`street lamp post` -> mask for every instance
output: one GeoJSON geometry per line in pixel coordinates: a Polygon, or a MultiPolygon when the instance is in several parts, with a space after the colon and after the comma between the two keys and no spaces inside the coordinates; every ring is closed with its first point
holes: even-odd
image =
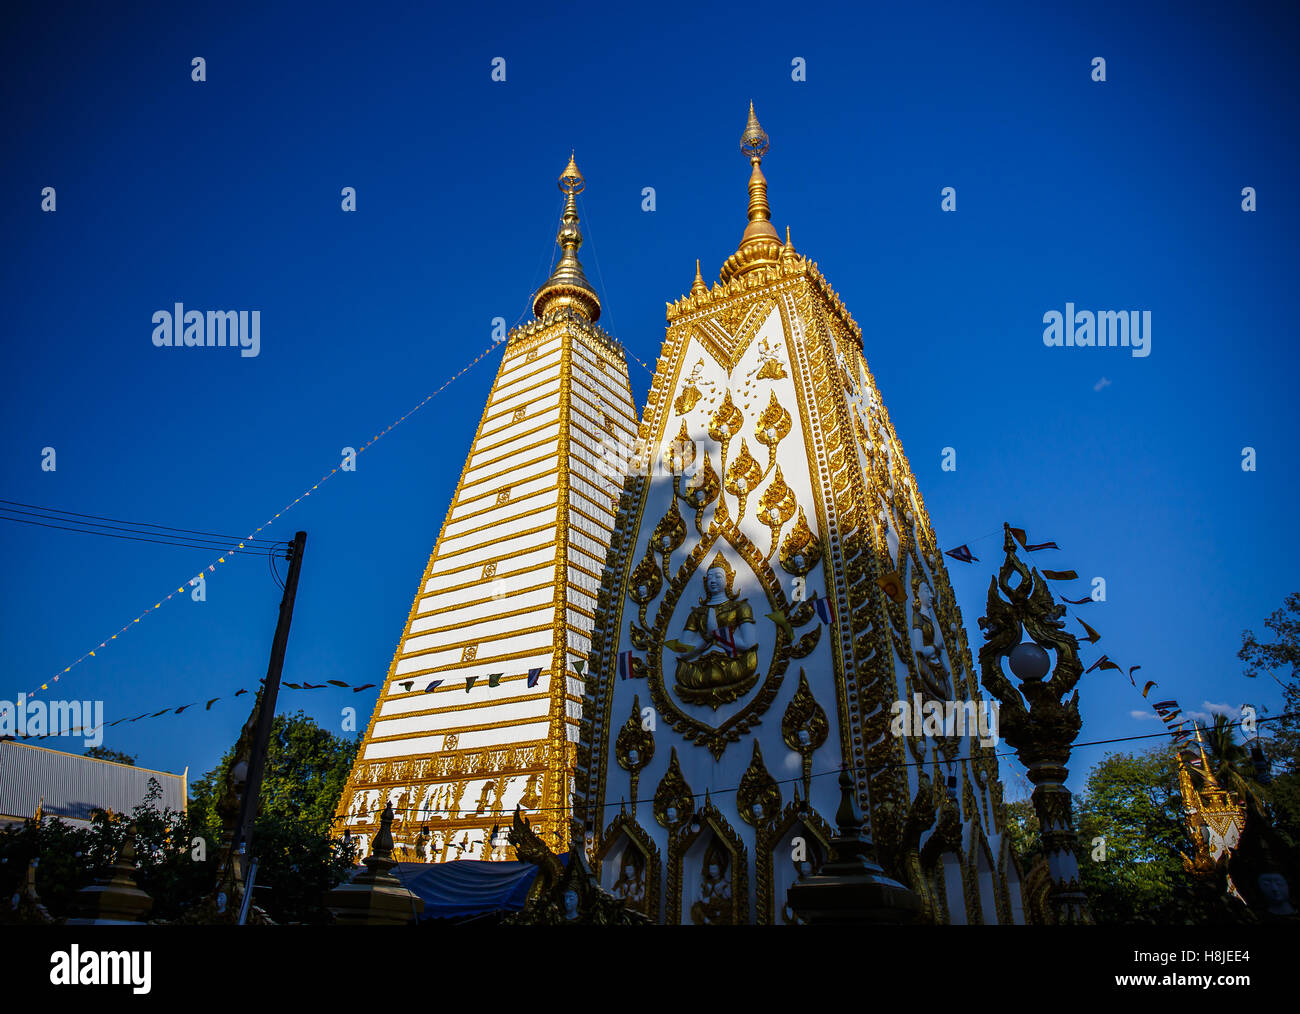
{"type": "Polygon", "coordinates": [[[1092,921],[1080,881],[1077,855],[1078,837],[1072,822],[1072,796],[1065,784],[1071,748],[1081,726],[1076,685],[1082,674],[1076,638],[1064,630],[1064,606],[1056,603],[1042,576],[1019,560],[1009,525],[1004,525],[1004,560],[996,578],[991,578],[985,617],[978,619],[986,640],[979,653],[982,685],[1000,702],[999,726],[1002,737],[1015,749],[1035,787],[1032,796],[1051,882],[1048,917],[1057,924],[1086,924],[1092,921]],[[1000,665],[1003,657],[1020,684],[1018,690],[1007,678],[1000,665]],[[1056,654],[1055,669],[1047,649],[1056,654]],[[1012,586],[1012,575],[1020,579],[1012,586]]]}

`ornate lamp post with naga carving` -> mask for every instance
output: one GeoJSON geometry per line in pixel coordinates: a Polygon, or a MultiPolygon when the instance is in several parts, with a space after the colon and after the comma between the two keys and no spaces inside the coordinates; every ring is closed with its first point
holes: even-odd
{"type": "Polygon", "coordinates": [[[1056,603],[1042,576],[1019,561],[1009,525],[1004,525],[1005,558],[996,578],[991,578],[985,616],[978,621],[986,640],[979,652],[982,685],[1000,702],[1000,734],[1016,751],[1035,787],[1032,795],[1051,881],[1047,915],[1054,923],[1091,923],[1075,850],[1079,841],[1072,820],[1072,795],[1064,784],[1068,771],[1066,765],[1081,724],[1076,685],[1082,674],[1076,638],[1064,630],[1064,606],[1056,603]],[[1003,656],[1020,682],[1019,691],[1004,675],[1001,664],[1003,656]],[[1056,663],[1050,679],[1044,679],[1053,667],[1047,649],[1056,651],[1056,663]],[[1009,582],[1013,574],[1020,578],[1014,586],[1009,582]],[[1022,629],[1029,639],[1021,642],[1022,629]]]}

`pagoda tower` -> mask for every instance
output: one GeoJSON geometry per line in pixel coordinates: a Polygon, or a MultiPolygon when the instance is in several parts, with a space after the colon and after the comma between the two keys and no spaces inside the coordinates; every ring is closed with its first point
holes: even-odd
{"type": "Polygon", "coordinates": [[[761,164],[769,144],[751,106],[740,147],[750,163],[748,220],[739,244],[710,288],[697,270],[689,294],[668,306],[666,338],[639,428],[635,459],[624,488],[597,610],[573,802],[602,885],[663,923],[787,923],[796,919],[786,904],[786,889],[826,859],[840,798],[839,769],[847,765],[881,865],[920,896],[926,920],[948,923],[1023,922],[1020,881],[1003,829],[1003,808],[995,752],[969,735],[927,735],[909,723],[897,734],[891,729],[895,702],[931,702],[970,714],[982,702],[960,614],[919,489],[863,354],[863,333],[820,271],[773,228],[761,164]]]}
{"type": "Polygon", "coordinates": [[[366,851],[387,802],[394,807],[393,835],[398,859],[434,861],[511,858],[503,835],[488,841],[494,823],[507,829],[513,809],[520,805],[555,852],[567,850],[573,763],[590,635],[622,474],[607,466],[609,442],[630,443],[636,423],[625,358],[620,345],[596,324],[602,309],[577,257],[582,241],[576,199],[585,181],[572,157],[558,181],[567,198],[557,239],[562,255],[533,302],[534,320],[509,332],[498,372],[440,533],[426,567],[341,803],[344,825],[366,851]]]}

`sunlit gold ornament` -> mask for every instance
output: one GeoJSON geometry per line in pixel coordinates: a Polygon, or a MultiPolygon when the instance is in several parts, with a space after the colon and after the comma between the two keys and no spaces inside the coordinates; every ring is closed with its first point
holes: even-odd
{"type": "Polygon", "coordinates": [[[709,437],[723,445],[725,455],[726,444],[743,428],[744,418],[743,414],[733,403],[730,390],[726,390],[722,404],[710,417],[708,428],[709,437]]]}
{"type": "Polygon", "coordinates": [[[775,470],[775,474],[759,501],[758,519],[772,530],[772,539],[767,558],[776,550],[782,526],[793,517],[798,504],[793,492],[785,482],[779,464],[775,470]]]}
{"type": "Polygon", "coordinates": [[[664,463],[666,468],[672,475],[676,476],[684,473],[690,469],[696,458],[696,445],[689,435],[684,419],[677,437],[667,447],[664,454],[664,463]]]}
{"type": "Polygon", "coordinates": [[[741,139],[741,151],[749,158],[752,168],[749,186],[748,222],[737,251],[728,258],[721,271],[721,281],[727,283],[759,269],[778,265],[783,246],[778,234],[770,221],[770,210],[767,199],[767,182],[760,168],[763,156],[769,151],[769,138],[760,126],[751,101],[748,121],[741,139]]]}
{"type": "Polygon", "coordinates": [[[550,277],[538,292],[534,302],[534,316],[539,320],[558,310],[566,308],[572,310],[588,321],[595,322],[600,316],[600,301],[586,278],[577,256],[578,251],[583,241],[576,204],[576,195],[584,189],[585,183],[572,154],[558,181],[559,187],[566,196],[562,225],[556,236],[563,252],[550,277]]]}
{"type": "Polygon", "coordinates": [[[723,488],[739,501],[737,516],[743,518],[746,498],[757,486],[763,477],[763,470],[749,452],[746,442],[742,436],[740,450],[733,462],[728,466],[723,488]]]}
{"type": "Polygon", "coordinates": [[[790,413],[778,402],[774,391],[770,393],[769,404],[756,421],[754,434],[757,441],[767,447],[769,456],[768,472],[775,464],[778,444],[790,433],[792,425],[790,413]]]}
{"type": "Polygon", "coordinates": [[[798,576],[805,576],[813,570],[821,560],[822,554],[821,542],[813,534],[801,507],[794,525],[782,541],[779,557],[780,564],[788,573],[798,576]]]}

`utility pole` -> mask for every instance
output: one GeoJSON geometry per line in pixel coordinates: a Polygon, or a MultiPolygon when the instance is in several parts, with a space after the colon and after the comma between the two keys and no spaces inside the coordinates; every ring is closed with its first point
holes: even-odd
{"type": "Polygon", "coordinates": [[[241,807],[239,827],[233,844],[235,855],[250,856],[254,822],[258,806],[273,718],[275,713],[279,686],[306,538],[306,532],[298,531],[288,551],[289,569],[285,584],[265,682],[262,693],[255,735],[241,807]]]}

